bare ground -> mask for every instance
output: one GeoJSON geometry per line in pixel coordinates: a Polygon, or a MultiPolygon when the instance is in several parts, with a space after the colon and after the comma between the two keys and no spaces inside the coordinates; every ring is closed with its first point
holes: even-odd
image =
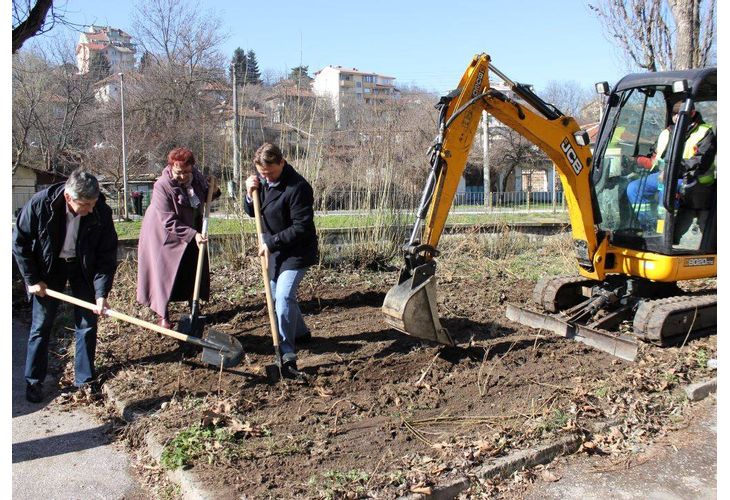
{"type": "MultiPolygon", "coordinates": [[[[322,268],[312,268],[300,288],[300,305],[315,339],[298,349],[300,367],[312,381],[268,384],[263,367],[274,359],[259,269],[253,256],[213,262],[212,299],[202,307],[214,328],[237,336],[247,353],[240,367],[221,372],[182,352],[175,340],[107,319],[102,321],[97,359],[103,382],[147,414],[123,432],[132,447],[139,444],[144,433],[154,429],[167,443],[166,463],[192,467],[218,498],[259,497],[366,497],[391,498],[411,492],[424,492],[451,476],[465,474],[490,459],[543,442],[559,434],[579,430],[587,436],[582,453],[610,455],[618,459],[640,452],[647,444],[680,428],[692,404],[686,400],[680,385],[714,376],[706,367],[706,359],[716,357],[716,336],[702,338],[672,349],[642,346],[638,362],[625,362],[585,346],[511,323],[504,316],[505,302],[528,302],[536,274],[554,272],[563,247],[515,248],[504,256],[456,244],[439,265],[439,305],[443,323],[457,340],[458,348],[428,345],[386,327],[379,309],[396,273],[322,268]],[[593,422],[611,422],[606,431],[594,434],[587,430],[593,422]]],[[[154,316],[134,304],[134,261],[122,263],[111,299],[115,308],[150,320],[154,316]]],[[[510,496],[511,480],[480,483],[474,495],[510,496]]],[[[176,306],[173,318],[187,312],[182,304],[176,306]]]]}

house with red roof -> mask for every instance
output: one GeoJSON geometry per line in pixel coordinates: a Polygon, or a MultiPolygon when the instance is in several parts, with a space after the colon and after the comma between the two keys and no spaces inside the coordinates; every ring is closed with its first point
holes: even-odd
{"type": "Polygon", "coordinates": [[[131,41],[132,37],[121,29],[109,27],[98,27],[91,25],[87,31],[81,33],[76,49],[76,62],[80,74],[88,73],[90,62],[94,53],[102,53],[110,63],[111,73],[125,72],[134,69],[136,52],[135,45],[131,41]]]}

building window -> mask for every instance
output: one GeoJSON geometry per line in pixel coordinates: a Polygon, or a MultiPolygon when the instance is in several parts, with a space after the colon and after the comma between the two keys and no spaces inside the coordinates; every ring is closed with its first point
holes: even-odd
{"type": "Polygon", "coordinates": [[[356,87],[359,88],[363,87],[362,86],[362,82],[358,81],[356,83],[356,87]]]}
{"type": "Polygon", "coordinates": [[[363,77],[363,80],[367,83],[373,83],[374,81],[374,76],[372,75],[367,75],[363,77]]]}

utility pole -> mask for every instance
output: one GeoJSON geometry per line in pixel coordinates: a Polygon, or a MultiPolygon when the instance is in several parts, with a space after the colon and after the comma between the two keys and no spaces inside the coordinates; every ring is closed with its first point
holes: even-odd
{"type": "Polygon", "coordinates": [[[124,220],[128,220],[128,206],[127,202],[128,196],[127,161],[126,154],[125,123],[124,102],[124,84],[123,73],[119,72],[120,82],[120,90],[121,112],[122,143],[122,157],[123,179],[123,216],[124,220]]]}
{"type": "Polygon", "coordinates": [[[229,188],[229,193],[236,193],[235,195],[240,199],[240,193],[238,193],[238,189],[240,182],[240,157],[238,132],[239,128],[237,94],[237,87],[236,66],[232,64],[232,84],[233,82],[232,97],[234,118],[233,133],[233,176],[232,184],[229,188]]]}
{"type": "Polygon", "coordinates": [[[556,171],[556,165],[553,161],[552,164],[552,210],[554,214],[556,211],[556,196],[557,192],[556,188],[557,186],[556,171]]]}
{"type": "Polygon", "coordinates": [[[490,209],[492,205],[491,194],[491,176],[489,162],[488,128],[488,114],[484,109],[482,112],[482,131],[483,153],[483,171],[484,193],[484,203],[486,208],[490,209]]]}

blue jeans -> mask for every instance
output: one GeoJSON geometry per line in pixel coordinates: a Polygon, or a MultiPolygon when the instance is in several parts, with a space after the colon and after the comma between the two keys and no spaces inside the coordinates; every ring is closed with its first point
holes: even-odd
{"type": "MultiPolygon", "coordinates": [[[[32,295],[32,319],[26,355],[25,378],[28,383],[42,383],[47,375],[49,339],[60,301],[48,296],[42,297],[32,295]]],[[[94,362],[97,339],[97,316],[90,310],[74,305],[75,343],[75,353],[74,364],[75,372],[74,385],[80,386],[93,380],[95,376],[94,362]]],[[[95,302],[95,293],[83,277],[78,261],[71,263],[60,261],[53,274],[47,278],[46,283],[52,290],[63,291],[68,280],[73,297],[89,302],[95,302]]]]}
{"type": "Polygon", "coordinates": [[[657,218],[656,209],[659,199],[658,194],[660,190],[659,177],[661,172],[656,172],[632,181],[627,185],[626,192],[629,201],[637,212],[637,221],[643,230],[651,230],[656,231],[657,218]]]}
{"type": "Polygon", "coordinates": [[[656,172],[630,182],[626,189],[626,193],[629,200],[632,205],[643,204],[648,204],[657,201],[656,195],[657,195],[659,188],[659,179],[660,172],[656,172]]]}
{"type": "Polygon", "coordinates": [[[296,360],[295,349],[295,338],[302,335],[308,331],[303,319],[297,300],[297,289],[307,269],[283,270],[279,275],[277,280],[271,280],[271,288],[275,303],[275,307],[278,323],[282,358],[284,362],[296,360]]]}

